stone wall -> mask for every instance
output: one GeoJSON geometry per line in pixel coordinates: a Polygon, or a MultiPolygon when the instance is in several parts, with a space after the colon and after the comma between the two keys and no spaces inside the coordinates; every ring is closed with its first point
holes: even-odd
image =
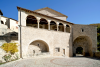
{"type": "MultiPolygon", "coordinates": [[[[86,38],[87,40],[88,38],[88,42],[87,45],[88,43],[92,46],[89,47],[85,47],[89,49],[90,48],[91,48],[90,52],[92,52],[91,55],[92,57],[93,55],[93,53],[96,52],[97,48],[97,32],[96,34],[97,30],[97,27],[88,25],[80,25],[76,24],[74,25],[73,26],[73,34],[72,32],[73,36],[73,43],[74,45],[74,41],[79,37],[81,37],[81,36],[86,38]]],[[[82,44],[81,43],[81,45],[82,45],[82,44]]]]}
{"type": "Polygon", "coordinates": [[[70,40],[69,42],[70,37],[70,33],[57,31],[51,31],[53,30],[49,31],[45,29],[39,29],[32,27],[28,27],[24,26],[22,27],[21,28],[21,39],[22,49],[22,53],[23,57],[27,57],[28,48],[30,44],[31,43],[37,40],[40,40],[46,42],[49,47],[49,51],[51,56],[62,56],[63,54],[63,49],[65,49],[65,56],[69,57],[69,44],[70,40]],[[56,48],[59,48],[61,50],[58,52],[56,52],[56,48]]]}

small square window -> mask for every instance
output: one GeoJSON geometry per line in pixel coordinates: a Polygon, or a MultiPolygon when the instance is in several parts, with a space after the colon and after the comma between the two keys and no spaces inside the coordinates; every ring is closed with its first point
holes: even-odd
{"type": "Polygon", "coordinates": [[[60,48],[55,48],[56,53],[57,52],[60,52],[60,48]]]}

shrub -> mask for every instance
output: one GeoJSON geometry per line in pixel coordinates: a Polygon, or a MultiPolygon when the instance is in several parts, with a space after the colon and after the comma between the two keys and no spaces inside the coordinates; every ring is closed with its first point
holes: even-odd
{"type": "Polygon", "coordinates": [[[10,61],[11,55],[9,53],[8,55],[4,55],[3,58],[6,62],[10,61]]]}
{"type": "Polygon", "coordinates": [[[17,46],[18,47],[16,44],[18,43],[5,43],[0,47],[8,53],[9,51],[11,54],[15,54],[13,53],[18,52],[17,46]]]}

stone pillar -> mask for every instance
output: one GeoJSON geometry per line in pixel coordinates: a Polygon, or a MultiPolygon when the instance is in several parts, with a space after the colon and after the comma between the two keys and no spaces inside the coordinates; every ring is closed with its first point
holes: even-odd
{"type": "Polygon", "coordinates": [[[57,23],[57,31],[59,31],[59,23],[57,23]]]}
{"type": "Polygon", "coordinates": [[[48,20],[48,30],[50,30],[50,21],[52,20],[48,20]]]}
{"type": "Polygon", "coordinates": [[[66,32],[66,24],[64,24],[64,32],[66,32]]]}
{"type": "Polygon", "coordinates": [[[48,22],[48,30],[50,30],[50,22],[48,22]]]}
{"type": "Polygon", "coordinates": [[[38,26],[38,30],[39,28],[39,20],[37,20],[38,26]]]}

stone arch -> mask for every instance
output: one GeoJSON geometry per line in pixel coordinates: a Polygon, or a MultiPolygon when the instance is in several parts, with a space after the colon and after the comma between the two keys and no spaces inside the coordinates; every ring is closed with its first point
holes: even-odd
{"type": "Polygon", "coordinates": [[[26,21],[26,26],[35,27],[33,28],[38,28],[37,19],[35,16],[29,15],[28,14],[26,21]]]}
{"type": "Polygon", "coordinates": [[[61,23],[59,23],[59,31],[65,32],[64,31],[64,25],[61,23]]]}
{"type": "Polygon", "coordinates": [[[91,39],[87,36],[80,36],[76,38],[73,43],[73,55],[76,56],[76,48],[78,47],[82,47],[83,49],[83,56],[92,56],[93,55],[92,50],[92,43],[91,39]]]}
{"type": "Polygon", "coordinates": [[[66,32],[70,33],[70,26],[68,25],[66,25],[66,32]]]}
{"type": "Polygon", "coordinates": [[[28,54],[29,56],[33,56],[38,54],[38,55],[42,53],[48,53],[49,51],[49,47],[47,43],[45,41],[41,40],[36,40],[32,42],[31,42],[28,47],[28,54]]]}
{"type": "Polygon", "coordinates": [[[55,21],[51,21],[50,24],[50,30],[58,31],[57,30],[57,25],[55,21]]]}
{"type": "Polygon", "coordinates": [[[48,21],[46,19],[42,18],[41,17],[39,24],[39,28],[44,29],[48,29],[48,21]]]}

